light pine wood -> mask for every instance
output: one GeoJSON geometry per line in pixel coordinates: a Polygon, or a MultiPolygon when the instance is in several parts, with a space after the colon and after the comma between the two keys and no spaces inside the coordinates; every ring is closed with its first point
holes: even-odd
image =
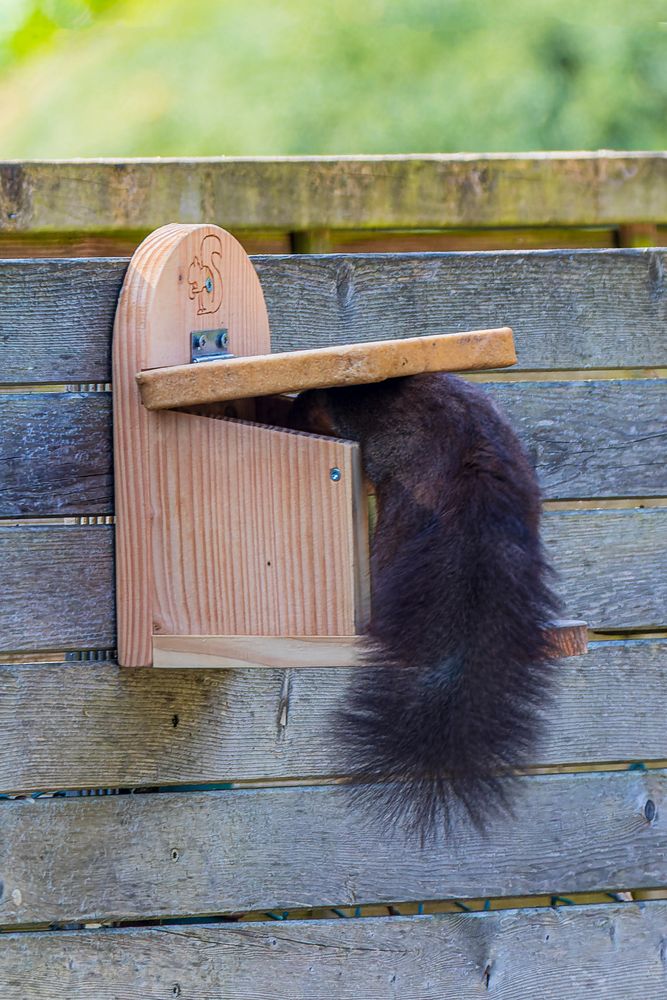
{"type": "Polygon", "coordinates": [[[242,668],[251,667],[267,669],[282,668],[336,668],[356,666],[361,662],[358,636],[317,637],[215,635],[158,635],[153,638],[153,665],[157,668],[242,668]]]}
{"type": "Polygon", "coordinates": [[[267,314],[257,276],[244,250],[229,234],[213,226],[186,226],[173,224],[153,232],[137,250],[128,269],[118,305],[114,329],[113,356],[115,489],[116,493],[116,604],[118,620],[118,645],[121,664],[149,665],[152,653],[154,569],[152,564],[151,511],[156,499],[150,491],[159,475],[155,443],[160,417],[150,416],[141,404],[134,375],[145,368],[186,363],[190,359],[191,331],[225,327],[242,354],[266,353],[270,346],[267,314]]]}
{"type": "MultiPolygon", "coordinates": [[[[266,635],[241,636],[237,635],[180,635],[153,636],[153,666],[164,668],[241,668],[250,667],[266,669],[283,668],[328,668],[361,666],[364,662],[358,635],[306,637],[302,636],[266,635]]],[[[550,632],[551,643],[554,658],[582,655],[587,652],[587,628],[584,622],[556,622],[550,632]]]]}
{"type": "Polygon", "coordinates": [[[423,849],[396,826],[361,818],[353,787],[345,785],[204,791],[4,802],[0,810],[0,843],[11,864],[3,867],[4,894],[0,902],[0,924],[8,926],[57,921],[115,920],[318,906],[597,891],[631,886],[660,887],[667,881],[667,771],[650,770],[518,777],[512,783],[513,818],[490,817],[486,834],[477,833],[463,817],[455,835],[441,836],[423,849]]]}
{"type": "Polygon", "coordinates": [[[188,924],[146,928],[124,928],[2,935],[0,974],[7,1000],[100,1000],[101,996],[140,1000],[178,996],[222,1000],[490,1000],[580,1000],[656,1000],[664,994],[664,935],[667,924],[667,902],[566,906],[415,917],[398,916],[351,919],[188,924]]]}
{"type": "Polygon", "coordinates": [[[357,579],[368,579],[367,555],[368,549],[367,504],[359,502],[360,457],[358,444],[238,422],[171,412],[155,415],[154,461],[151,467],[153,507],[151,560],[154,572],[153,632],[182,635],[350,636],[358,630],[366,614],[365,602],[357,602],[357,579]]]}
{"type": "MultiPolygon", "coordinates": [[[[0,666],[0,723],[5,747],[0,757],[0,793],[79,788],[161,786],[209,782],[290,780],[307,777],[319,780],[334,778],[342,771],[331,744],[331,717],[344,704],[353,669],[328,670],[302,669],[288,673],[283,670],[119,670],[114,663],[72,662],[66,663],[0,666]]],[[[595,641],[586,656],[567,659],[557,666],[555,692],[543,734],[530,762],[538,766],[667,760],[667,640],[595,641]]]]}
{"type": "Polygon", "coordinates": [[[137,374],[142,401],[149,410],[155,410],[344,385],[378,382],[390,378],[427,372],[475,370],[507,367],[516,363],[512,330],[505,328],[348,345],[250,358],[238,358],[145,371],[137,374]]]}

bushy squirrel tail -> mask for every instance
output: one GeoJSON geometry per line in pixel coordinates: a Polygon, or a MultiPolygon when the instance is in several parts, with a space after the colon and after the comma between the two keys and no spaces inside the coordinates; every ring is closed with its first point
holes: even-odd
{"type": "Polygon", "coordinates": [[[546,568],[538,551],[518,570],[515,554],[507,554],[506,526],[488,520],[481,529],[472,510],[459,514],[447,528],[435,524],[405,545],[392,566],[390,580],[379,574],[374,592],[375,612],[367,634],[367,660],[387,665],[363,670],[354,678],[335,725],[347,772],[360,783],[355,794],[388,824],[398,824],[428,839],[438,828],[450,828],[459,813],[464,813],[482,830],[493,814],[511,810],[512,772],[528,761],[540,729],[541,715],[550,698],[552,669],[545,624],[554,617],[555,603],[544,581],[546,568]],[[415,642],[415,658],[396,662],[394,635],[407,613],[411,616],[409,633],[423,632],[423,641],[415,642]]]}
{"type": "Polygon", "coordinates": [[[539,537],[540,493],[534,473],[518,439],[482,389],[450,376],[430,375],[349,390],[330,390],[305,401],[310,409],[325,407],[338,433],[360,440],[366,472],[376,487],[378,516],[372,551],[372,612],[365,636],[367,661],[382,665],[359,670],[334,721],[343,772],[355,778],[354,793],[389,825],[398,825],[428,840],[437,829],[451,828],[460,812],[481,829],[494,813],[511,810],[512,774],[527,762],[540,732],[543,712],[550,700],[553,670],[547,626],[557,615],[558,603],[549,586],[550,573],[539,537]]]}

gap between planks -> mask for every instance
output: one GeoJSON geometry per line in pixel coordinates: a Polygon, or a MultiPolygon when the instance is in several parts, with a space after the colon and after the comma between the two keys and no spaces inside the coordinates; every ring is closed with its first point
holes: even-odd
{"type": "MultiPolygon", "coordinates": [[[[615,498],[604,498],[544,500],[543,505],[544,511],[616,510],[637,509],[649,510],[653,508],[660,509],[667,507],[667,497],[619,497],[615,498]]],[[[51,526],[55,527],[72,526],[114,525],[116,519],[114,514],[104,514],[88,515],[83,514],[74,516],[62,517],[57,515],[41,517],[25,516],[0,518],[0,527],[12,527],[51,526]]]]}
{"type": "MultiPolygon", "coordinates": [[[[497,369],[482,372],[468,371],[457,372],[458,376],[469,381],[484,383],[502,382],[507,383],[527,383],[531,382],[625,380],[630,381],[653,380],[667,377],[667,368],[645,366],[634,368],[564,369],[505,370],[497,369]]],[[[0,382],[0,394],[32,395],[66,393],[113,392],[111,382],[5,383],[0,382]]]]}

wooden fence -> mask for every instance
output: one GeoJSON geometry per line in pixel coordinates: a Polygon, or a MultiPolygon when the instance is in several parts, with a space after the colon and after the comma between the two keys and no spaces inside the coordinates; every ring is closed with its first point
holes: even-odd
{"type": "Polygon", "coordinates": [[[143,233],[167,221],[212,221],[275,246],[338,249],[373,229],[358,245],[395,249],[404,240],[500,245],[530,229],[537,251],[255,257],[277,350],[509,324],[514,328],[520,364],[511,371],[481,377],[508,412],[534,457],[546,498],[545,536],[559,572],[568,615],[587,619],[593,632],[590,655],[562,662],[560,692],[532,769],[522,777],[518,819],[420,850],[355,818],[331,752],[327,722],[349,679],[347,670],[269,672],[120,671],[113,661],[114,644],[110,346],[113,313],[127,263],[117,259],[0,259],[0,716],[3,734],[0,768],[0,972],[5,997],[301,997],[428,998],[604,996],[626,1000],[662,994],[666,980],[667,901],[644,899],[667,887],[667,622],[666,607],[667,477],[665,467],[667,252],[659,249],[563,249],[610,236],[604,246],[658,238],[667,221],[667,157],[651,154],[583,154],[579,156],[368,158],[309,160],[0,165],[0,255],[133,246],[143,233]],[[421,910],[478,908],[480,899],[510,910],[415,916],[421,910]],[[609,902],[555,906],[587,892],[609,902]]]}
{"type": "Polygon", "coordinates": [[[667,153],[600,152],[584,153],[247,158],[160,159],[156,160],[0,163],[0,254],[4,256],[71,256],[129,253],[147,233],[168,221],[217,223],[235,234],[251,253],[412,250],[644,246],[667,243],[667,153]]]}

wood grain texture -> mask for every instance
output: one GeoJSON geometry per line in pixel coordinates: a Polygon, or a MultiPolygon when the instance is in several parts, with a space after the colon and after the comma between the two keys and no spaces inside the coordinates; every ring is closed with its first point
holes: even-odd
{"type": "Polygon", "coordinates": [[[113,512],[113,482],[111,398],[110,393],[31,393],[27,394],[0,394],[0,517],[94,515],[107,514],[113,512]]]}
{"type": "Polygon", "coordinates": [[[667,575],[664,571],[664,554],[667,549],[667,511],[661,509],[645,510],[589,511],[582,517],[582,512],[549,512],[543,518],[543,535],[548,551],[552,556],[558,576],[557,589],[562,595],[569,613],[587,621],[590,628],[600,628],[603,621],[614,621],[618,627],[636,627],[641,619],[650,628],[661,628],[667,617],[667,575]]]}
{"type": "Polygon", "coordinates": [[[392,918],[244,923],[224,926],[214,924],[42,934],[27,933],[4,936],[0,967],[8,1000],[57,1000],[90,1000],[105,995],[141,1000],[147,997],[215,997],[221,1000],[281,1000],[288,996],[297,1000],[357,1000],[362,982],[365,1000],[471,1000],[487,996],[501,1000],[559,1000],[564,996],[583,996],[592,988],[609,1000],[642,1000],[647,995],[660,996],[665,981],[661,956],[666,908],[662,901],[639,905],[633,904],[392,918]]]}
{"type": "MultiPolygon", "coordinates": [[[[0,650],[15,650],[113,648],[116,640],[113,606],[113,527],[46,526],[26,527],[0,527],[0,590],[5,597],[0,612],[0,650]]],[[[559,575],[558,589],[564,600],[564,613],[585,620],[590,628],[611,630],[615,628],[658,628],[665,625],[666,585],[662,554],[666,547],[667,509],[656,509],[550,512],[544,518],[544,535],[559,575]]]]}
{"type": "Polygon", "coordinates": [[[527,448],[538,474],[544,495],[550,499],[573,499],[581,497],[667,496],[667,424],[667,380],[650,379],[634,381],[618,379],[597,381],[509,383],[484,386],[496,403],[500,405],[527,448]]]}
{"type": "MultiPolygon", "coordinates": [[[[115,595],[118,609],[117,640],[121,662],[127,657],[133,662],[149,664],[152,651],[151,638],[153,623],[153,570],[151,556],[150,514],[152,503],[150,476],[154,453],[149,416],[141,406],[133,376],[145,363],[151,347],[159,339],[150,324],[158,319],[154,305],[157,282],[166,269],[172,307],[180,284],[181,300],[185,299],[185,278],[190,264],[178,259],[177,276],[167,268],[167,259],[171,253],[178,258],[179,243],[187,243],[187,260],[193,260],[193,249],[184,229],[174,226],[166,226],[147,237],[135,253],[125,276],[114,318],[112,354],[112,376],[115,383],[113,415],[114,495],[117,524],[114,534],[115,550],[115,595]]],[[[184,300],[167,326],[170,333],[181,318],[193,319],[194,303],[184,300]]]]}
{"type": "MultiPolygon", "coordinates": [[[[165,606],[156,599],[159,587],[166,588],[161,565],[156,565],[156,554],[168,552],[172,539],[164,530],[160,532],[152,513],[164,507],[160,484],[167,490],[178,483],[163,482],[164,451],[158,443],[166,421],[146,412],[140,401],[135,375],[142,369],[183,364],[190,361],[193,332],[225,328],[235,349],[244,355],[265,354],[270,350],[268,317],[257,275],[240,244],[220,227],[170,224],[151,233],[136,251],[128,268],[115,315],[112,360],[114,391],[113,411],[116,525],[116,598],[118,613],[118,646],[120,663],[134,666],[151,664],[154,625],[164,626],[165,606]]],[[[169,529],[189,540],[189,553],[198,540],[192,534],[192,510],[180,508],[171,502],[169,529]]],[[[185,441],[191,466],[206,474],[212,454],[196,436],[185,441]]],[[[167,421],[170,427],[177,421],[192,430],[192,422],[203,419],[180,414],[167,421]]],[[[210,496],[210,502],[227,507],[227,491],[210,496]]],[[[220,423],[216,433],[221,445],[228,432],[220,423]]],[[[186,602],[179,591],[176,603],[180,609],[186,602]]],[[[222,631],[204,627],[201,631],[222,631]]]]}
{"type": "Polygon", "coordinates": [[[554,225],[595,225],[667,221],[667,158],[664,153],[603,152],[396,155],[386,156],[214,158],[183,159],[15,162],[0,164],[0,217],[7,232],[152,230],[170,220],[194,224],[218,219],[228,228],[303,230],[329,228],[554,225]]]}
{"type": "MultiPolygon", "coordinates": [[[[483,384],[484,388],[505,411],[529,451],[546,499],[667,496],[667,473],[663,458],[665,447],[664,414],[667,410],[667,380],[642,379],[637,381],[615,380],[483,384]]],[[[76,394],[0,394],[0,517],[112,513],[110,396],[104,393],[76,394]]],[[[271,424],[276,418],[269,412],[260,418],[271,424]]]]}
{"type": "Polygon", "coordinates": [[[139,372],[137,378],[143,404],[150,410],[166,409],[345,385],[370,383],[427,372],[476,370],[508,367],[516,363],[511,329],[501,328],[427,337],[356,344],[248,358],[239,357],[200,365],[185,365],[139,372]]]}
{"type": "Polygon", "coordinates": [[[0,588],[3,598],[0,608],[0,650],[113,648],[115,644],[115,618],[113,528],[106,526],[57,526],[42,525],[26,527],[0,527],[0,588]]]}
{"type": "Polygon", "coordinates": [[[352,803],[349,786],[169,793],[70,799],[28,799],[5,802],[0,810],[0,873],[5,889],[0,905],[0,923],[8,925],[74,920],[119,919],[435,899],[583,892],[621,886],[658,887],[667,881],[667,773],[659,770],[523,777],[516,780],[517,819],[490,821],[486,837],[474,833],[464,821],[456,838],[423,849],[405,842],[398,829],[375,828],[352,803]]]}
{"type": "MultiPolygon", "coordinates": [[[[667,308],[665,250],[630,250],[550,251],[450,254],[298,257],[271,256],[254,258],[268,306],[274,351],[317,348],[331,345],[508,325],[514,330],[520,369],[575,369],[667,365],[662,345],[667,308]]],[[[0,261],[0,337],[3,341],[3,383],[108,381],[110,377],[110,339],[117,298],[127,265],[127,261],[0,261]]]]}
{"type": "MultiPolygon", "coordinates": [[[[358,502],[361,468],[358,444],[249,424],[167,411],[153,416],[151,487],[151,563],[153,571],[153,633],[171,635],[352,636],[365,620],[368,583],[368,532],[367,505],[358,502]],[[358,583],[361,579],[363,595],[358,601],[358,583]]],[[[128,601],[135,599],[130,586],[128,601]]]]}
{"type": "Polygon", "coordinates": [[[507,325],[513,329],[520,369],[554,369],[654,365],[664,364],[667,355],[661,343],[667,311],[667,288],[664,250],[609,250],[571,252],[549,251],[418,255],[320,256],[254,258],[269,308],[274,349],[310,347],[310,331],[316,331],[320,344],[351,342],[507,325]],[[282,260],[293,267],[293,279],[286,284],[275,280],[282,260]],[[655,333],[648,346],[646,323],[652,323],[655,333]]]}
{"type": "MultiPolygon", "coordinates": [[[[328,669],[366,665],[358,635],[338,636],[234,635],[180,635],[157,635],[153,637],[153,667],[170,669],[189,668],[251,668],[270,670],[275,668],[302,669],[313,667],[328,669]]],[[[550,632],[552,654],[554,658],[582,655],[587,651],[587,626],[583,622],[564,621],[555,623],[550,632]]],[[[307,593],[304,598],[306,614],[310,610],[307,593]]]]}
{"type": "Polygon", "coordinates": [[[68,381],[107,382],[111,376],[111,343],[115,309],[128,262],[124,260],[84,260],[68,260],[0,261],[0,340],[3,350],[1,382],[9,384],[68,381]]]}
{"type": "Polygon", "coordinates": [[[551,654],[554,659],[583,655],[588,651],[588,631],[586,622],[574,620],[560,620],[554,622],[552,627],[549,631],[550,636],[551,654]]]}
{"type": "Polygon", "coordinates": [[[664,930],[667,923],[667,903],[657,901],[639,905],[633,903],[426,916],[332,920],[165,926],[157,928],[5,935],[0,956],[0,971],[7,1000],[97,1000],[101,995],[136,1000],[174,996],[214,997],[218,1000],[358,1000],[362,988],[364,1000],[559,1000],[593,995],[608,1000],[644,1000],[664,992],[664,930]]]}
{"type": "MultiPolygon", "coordinates": [[[[334,778],[341,771],[331,739],[331,716],[344,701],[352,670],[246,671],[122,671],[112,664],[71,664],[0,666],[0,719],[4,749],[0,759],[0,792],[102,787],[128,787],[254,780],[271,781],[301,777],[334,778]]],[[[536,765],[667,759],[667,644],[664,640],[593,643],[587,656],[563,661],[558,667],[558,688],[544,736],[533,758],[536,765]]]]}
{"type": "Polygon", "coordinates": [[[212,668],[221,669],[255,668],[265,670],[280,668],[322,668],[331,669],[356,666],[363,663],[357,635],[331,637],[259,635],[158,635],[153,637],[153,666],[157,668],[176,669],[188,668],[203,669],[212,668]]]}

